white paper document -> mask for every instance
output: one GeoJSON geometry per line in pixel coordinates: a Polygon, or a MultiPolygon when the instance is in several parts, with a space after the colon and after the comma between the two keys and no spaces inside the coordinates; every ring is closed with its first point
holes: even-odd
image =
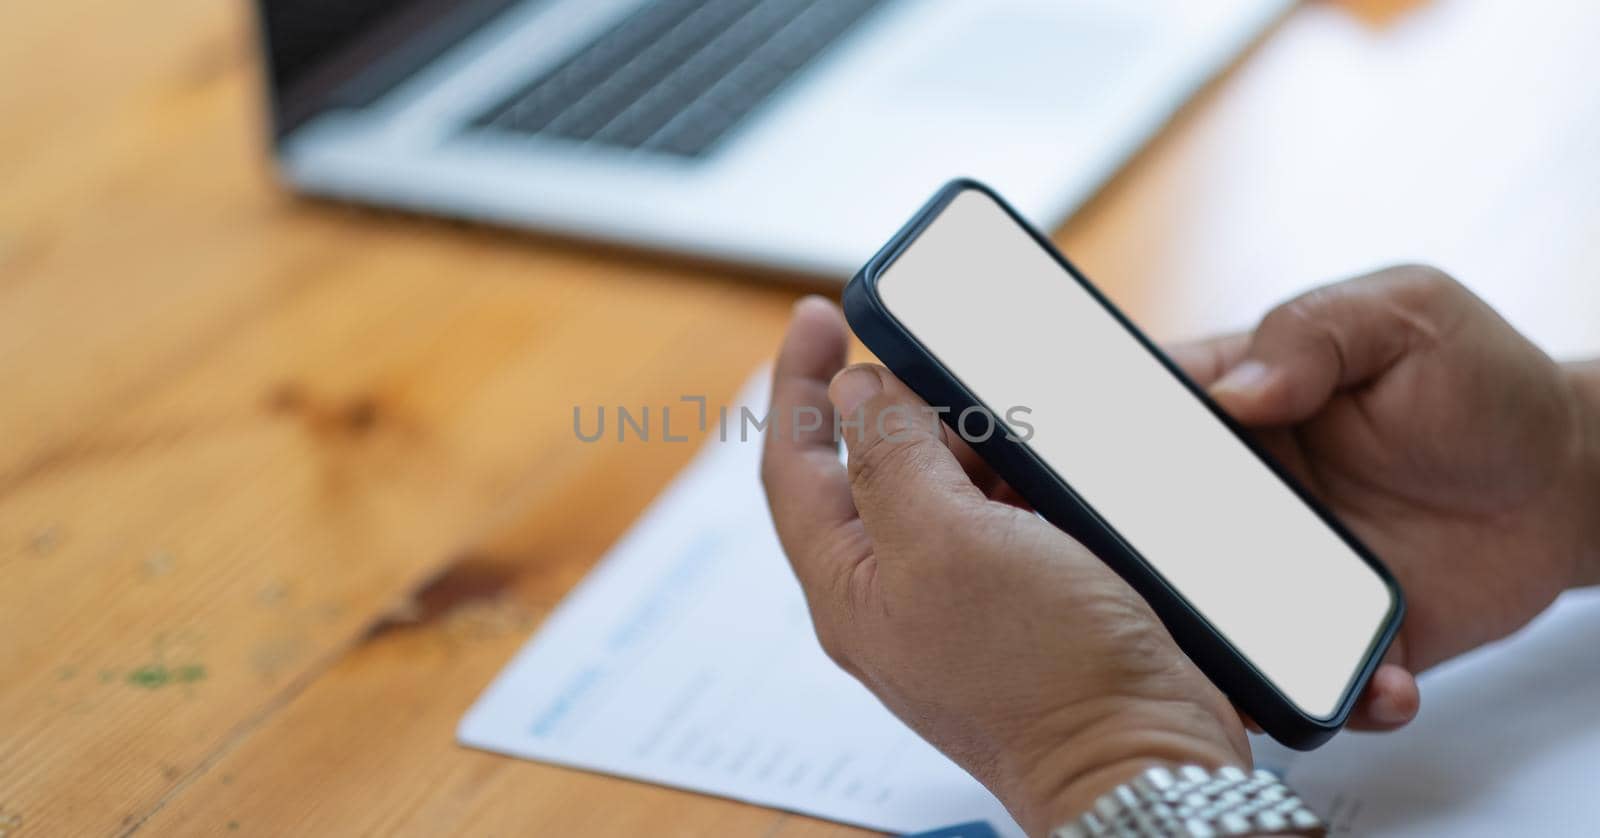
{"type": "Polygon", "coordinates": [[[1556,838],[1600,835],[1600,589],[1568,593],[1529,626],[1512,637],[1445,664],[1421,678],[1422,712],[1408,728],[1391,734],[1341,734],[1316,752],[1293,757],[1288,783],[1341,834],[1385,836],[1492,836],[1525,835],[1556,838]]]}
{"type": "MultiPolygon", "coordinates": [[[[915,832],[983,819],[1007,836],[1022,834],[996,799],[955,764],[919,738],[819,650],[802,595],[776,539],[758,479],[760,441],[753,429],[743,443],[734,407],[725,442],[712,442],[550,618],[463,719],[457,735],[466,745],[713,794],[892,832],[915,832]]],[[[744,400],[758,417],[765,412],[765,389],[752,386],[744,400]]]]}
{"type": "MultiPolygon", "coordinates": [[[[1004,836],[1022,835],[1000,804],[970,776],[920,739],[820,651],[801,594],[775,538],[758,481],[759,443],[753,430],[744,442],[734,418],[726,441],[712,442],[538,631],[463,719],[457,735],[469,746],[717,795],[892,832],[911,832],[986,820],[1004,836]]],[[[1342,833],[1369,835],[1594,835],[1600,811],[1600,592],[1571,593],[1525,632],[1441,667],[1424,678],[1422,715],[1408,730],[1388,735],[1342,734],[1318,752],[1295,755],[1257,739],[1258,762],[1287,771],[1288,782],[1342,833]]],[[[761,416],[766,390],[753,386],[743,401],[761,416]]]]}

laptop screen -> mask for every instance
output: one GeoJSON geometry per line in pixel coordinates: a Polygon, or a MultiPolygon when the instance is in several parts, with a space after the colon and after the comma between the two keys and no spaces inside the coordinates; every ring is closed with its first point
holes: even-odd
{"type": "Polygon", "coordinates": [[[393,18],[408,4],[379,0],[265,0],[259,3],[261,19],[270,53],[270,70],[272,85],[280,88],[294,83],[320,62],[325,61],[353,43],[364,31],[370,31],[386,18],[393,18]]]}
{"type": "Polygon", "coordinates": [[[273,106],[276,134],[280,137],[325,109],[365,106],[506,8],[523,0],[256,0],[273,106]]]}

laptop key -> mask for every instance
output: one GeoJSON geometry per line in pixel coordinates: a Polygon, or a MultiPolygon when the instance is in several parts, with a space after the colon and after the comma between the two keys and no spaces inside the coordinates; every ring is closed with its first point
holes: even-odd
{"type": "Polygon", "coordinates": [[[709,0],[699,3],[682,0],[649,2],[469,124],[470,129],[505,132],[689,157],[704,156],[792,78],[888,0],[709,0]]]}

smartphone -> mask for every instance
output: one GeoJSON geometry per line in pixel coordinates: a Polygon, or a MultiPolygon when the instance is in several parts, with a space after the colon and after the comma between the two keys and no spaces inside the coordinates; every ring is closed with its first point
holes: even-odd
{"type": "Polygon", "coordinates": [[[1398,628],[1404,609],[1402,591],[1381,562],[1257,444],[1006,202],[984,185],[963,179],[947,185],[853,278],[843,293],[847,320],[860,339],[1043,516],[1098,555],[1148,601],[1181,647],[1238,708],[1284,745],[1308,751],[1339,731],[1398,628]]]}

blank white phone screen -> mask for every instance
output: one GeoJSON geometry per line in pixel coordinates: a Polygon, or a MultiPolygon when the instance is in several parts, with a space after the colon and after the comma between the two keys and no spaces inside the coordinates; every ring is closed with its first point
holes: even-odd
{"type": "Polygon", "coordinates": [[[1013,407],[1030,410],[1018,416],[1034,428],[1028,446],[1286,697],[1311,717],[1332,717],[1395,604],[1382,578],[987,194],[970,189],[959,194],[879,277],[879,295],[889,313],[1002,422],[1013,407]]]}

